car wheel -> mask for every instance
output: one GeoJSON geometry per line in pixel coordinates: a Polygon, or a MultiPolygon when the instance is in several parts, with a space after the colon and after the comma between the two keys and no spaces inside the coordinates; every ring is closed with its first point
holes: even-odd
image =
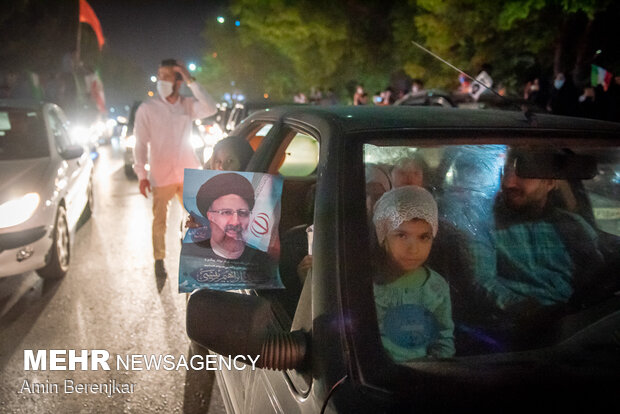
{"type": "Polygon", "coordinates": [[[66,212],[64,207],[60,206],[58,210],[55,224],[53,232],[53,241],[52,246],[48,254],[49,260],[45,267],[36,271],[41,277],[49,279],[56,279],[64,277],[69,267],[70,257],[70,234],[66,216],[66,212]]]}

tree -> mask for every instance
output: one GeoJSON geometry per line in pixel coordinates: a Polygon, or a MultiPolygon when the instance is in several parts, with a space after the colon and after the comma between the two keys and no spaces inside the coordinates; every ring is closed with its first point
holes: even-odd
{"type": "Polygon", "coordinates": [[[367,0],[347,0],[340,2],[301,0],[232,0],[227,22],[238,20],[241,26],[209,24],[206,31],[207,40],[213,45],[206,60],[214,78],[235,76],[238,86],[267,91],[284,98],[311,87],[335,87],[340,94],[352,95],[351,87],[363,82],[368,91],[380,90],[389,85],[403,87],[409,78],[422,78],[428,86],[452,89],[457,86],[457,75],[453,70],[413,46],[411,41],[415,40],[454,64],[475,75],[484,62],[494,66],[493,77],[515,91],[533,72],[540,76],[550,76],[553,71],[573,71],[578,78],[583,78],[597,49],[604,49],[609,61],[618,61],[613,41],[620,37],[618,21],[620,7],[610,0],[367,0]],[[217,64],[211,54],[217,52],[217,64]]]}
{"type": "MultiPolygon", "coordinates": [[[[206,30],[207,39],[214,46],[205,60],[213,64],[211,57],[215,50],[221,66],[227,68],[223,73],[235,72],[242,79],[250,79],[252,83],[262,85],[265,92],[279,85],[274,94],[283,99],[290,98],[299,90],[308,90],[312,87],[333,88],[342,95],[352,93],[345,86],[352,81],[365,83],[368,89],[385,87],[393,66],[393,56],[390,49],[391,41],[389,19],[390,4],[395,1],[356,1],[336,2],[303,0],[295,2],[276,0],[266,0],[259,2],[248,0],[234,0],[231,6],[228,22],[238,20],[240,25],[209,23],[206,30]]],[[[218,71],[214,67],[212,73],[218,71]]]]}
{"type": "Polygon", "coordinates": [[[414,18],[416,28],[424,38],[425,43],[438,53],[470,70],[474,69],[483,62],[493,63],[500,78],[513,85],[524,80],[519,76],[537,68],[553,68],[554,72],[562,71],[580,73],[584,71],[584,65],[589,70],[588,54],[592,51],[594,38],[587,33],[601,21],[600,17],[611,7],[611,0],[513,0],[498,2],[491,0],[469,1],[447,0],[417,0],[418,13],[414,18]]]}

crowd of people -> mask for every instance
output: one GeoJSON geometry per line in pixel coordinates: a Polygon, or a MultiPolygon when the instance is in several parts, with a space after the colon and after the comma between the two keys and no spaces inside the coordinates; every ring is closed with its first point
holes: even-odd
{"type": "MultiPolygon", "coordinates": [[[[491,65],[484,64],[474,80],[461,72],[458,77],[459,83],[457,88],[449,94],[453,103],[457,106],[462,103],[479,102],[492,103],[504,99],[506,103],[511,101],[519,105],[528,104],[531,111],[620,122],[620,75],[608,75],[609,83],[589,83],[579,88],[570,75],[561,72],[556,74],[550,82],[542,76],[531,77],[525,84],[522,91],[517,92],[517,97],[509,97],[504,85],[494,82],[491,65]]],[[[374,105],[381,106],[402,104],[407,101],[426,98],[428,92],[422,79],[411,79],[401,83],[409,86],[399,88],[390,86],[373,94],[369,93],[361,83],[356,85],[353,95],[345,102],[354,105],[374,105]]],[[[321,105],[332,105],[342,103],[331,88],[324,95],[320,88],[313,88],[309,95],[299,92],[294,96],[294,102],[321,105]]]]}

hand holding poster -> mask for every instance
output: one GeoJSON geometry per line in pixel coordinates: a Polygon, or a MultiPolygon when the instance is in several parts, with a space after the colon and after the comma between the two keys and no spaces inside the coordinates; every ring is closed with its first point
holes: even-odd
{"type": "Polygon", "coordinates": [[[179,277],[179,292],[188,292],[202,288],[225,290],[240,289],[270,289],[283,287],[280,280],[278,268],[279,250],[278,227],[280,215],[280,201],[282,190],[282,178],[268,174],[185,169],[183,205],[200,227],[188,229],[181,250],[179,277]]]}

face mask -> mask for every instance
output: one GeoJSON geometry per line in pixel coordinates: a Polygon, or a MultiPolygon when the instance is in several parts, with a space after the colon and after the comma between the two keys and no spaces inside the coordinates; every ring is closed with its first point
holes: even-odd
{"type": "Polygon", "coordinates": [[[557,89],[561,89],[564,83],[564,80],[555,80],[554,83],[554,87],[557,89]]]}
{"type": "Polygon", "coordinates": [[[158,93],[161,97],[165,99],[173,93],[173,83],[168,81],[158,80],[157,83],[157,89],[158,93]]]}

